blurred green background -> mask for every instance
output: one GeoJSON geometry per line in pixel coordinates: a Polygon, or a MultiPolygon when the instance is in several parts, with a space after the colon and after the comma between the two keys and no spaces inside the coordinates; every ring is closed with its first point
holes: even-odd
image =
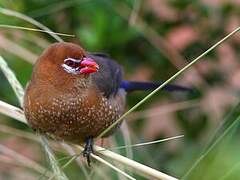
{"type": "MultiPolygon", "coordinates": [[[[66,1],[52,0],[0,0],[0,7],[10,9],[24,14],[35,19],[55,32],[72,34],[76,37],[61,37],[65,41],[73,42],[81,45],[90,52],[103,52],[108,54],[124,67],[125,78],[133,80],[153,81],[166,80],[192,60],[206,50],[212,45],[239,26],[240,22],[240,0],[198,0],[194,1],[184,0],[121,0],[70,0],[66,1]]],[[[240,53],[239,49],[240,37],[238,33],[206,56],[177,79],[174,83],[196,88],[200,93],[196,95],[180,92],[169,92],[161,91],[130,115],[126,121],[129,130],[132,143],[136,143],[156,140],[183,134],[184,138],[155,145],[133,148],[133,159],[144,164],[176,177],[183,177],[204,151],[208,144],[212,144],[225,133],[227,135],[185,179],[240,179],[238,122],[234,124],[233,128],[226,132],[226,128],[238,118],[238,107],[233,110],[238,103],[240,86],[240,53]],[[212,140],[215,131],[232,110],[232,115],[228,116],[223,127],[212,140]]],[[[31,76],[32,64],[43,50],[56,40],[45,33],[19,30],[0,27],[0,53],[14,71],[21,83],[25,86],[31,76]]],[[[4,128],[9,127],[17,128],[24,132],[32,131],[27,127],[0,114],[0,138],[2,144],[48,167],[48,163],[40,146],[33,142],[4,132],[4,128]]],[[[14,164],[11,159],[0,152],[0,159],[3,163],[0,167],[0,179],[37,179],[41,176],[33,171],[14,164]]],[[[19,106],[16,98],[5,77],[0,71],[0,99],[13,105],[19,106]]],[[[37,28],[22,20],[0,13],[0,24],[37,28]]],[[[146,96],[149,92],[138,92],[128,95],[128,107],[131,107],[146,96]]],[[[106,140],[105,147],[123,145],[124,143],[120,130],[115,136],[106,140]]],[[[71,179],[78,179],[83,176],[77,165],[74,163],[65,170],[71,179]]],[[[117,174],[108,168],[104,168],[101,172],[111,179],[118,179],[117,174]]],[[[98,179],[99,174],[93,171],[92,178],[98,179]]],[[[64,154],[58,153],[59,159],[64,154]]],[[[126,155],[125,151],[120,151],[121,154],[126,155]]],[[[139,179],[143,177],[133,175],[139,179]]]]}

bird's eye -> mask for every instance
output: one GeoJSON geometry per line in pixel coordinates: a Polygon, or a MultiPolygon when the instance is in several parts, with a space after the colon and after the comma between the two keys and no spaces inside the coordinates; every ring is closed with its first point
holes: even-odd
{"type": "Polygon", "coordinates": [[[69,66],[73,68],[74,68],[78,67],[76,66],[80,64],[71,60],[67,60],[64,64],[67,64],[65,65],[69,66]]]}
{"type": "Polygon", "coordinates": [[[70,58],[68,58],[64,60],[64,64],[67,66],[71,67],[72,68],[76,68],[80,67],[80,64],[81,60],[70,58]]]}
{"type": "Polygon", "coordinates": [[[73,61],[69,60],[64,63],[69,66],[73,66],[74,62],[73,64],[73,61]]]}
{"type": "Polygon", "coordinates": [[[70,58],[66,58],[65,60],[64,58],[64,64],[63,62],[62,67],[65,68],[63,69],[69,73],[76,74],[77,74],[80,68],[80,66],[81,60],[79,59],[70,58]]]}

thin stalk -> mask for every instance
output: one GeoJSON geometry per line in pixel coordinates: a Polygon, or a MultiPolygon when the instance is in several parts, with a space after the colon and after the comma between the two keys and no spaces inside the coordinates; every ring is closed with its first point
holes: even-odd
{"type": "Polygon", "coordinates": [[[32,133],[24,131],[25,130],[21,130],[14,128],[13,128],[7,125],[1,124],[0,125],[0,130],[2,133],[9,134],[15,136],[19,136],[17,137],[23,138],[34,141],[38,142],[40,141],[39,138],[32,133]]]}
{"type": "MultiPolygon", "coordinates": [[[[168,175],[164,173],[147,166],[130,159],[127,158],[118,154],[101,147],[97,146],[94,146],[94,147],[96,154],[101,154],[101,155],[111,159],[112,160],[116,161],[130,168],[132,168],[135,173],[140,174],[145,177],[147,178],[154,179],[173,180],[177,180],[176,178],[168,175]]],[[[81,151],[84,149],[80,146],[76,146],[75,144],[75,147],[81,151]]]]}
{"type": "Polygon", "coordinates": [[[110,163],[106,161],[98,156],[94,154],[91,154],[92,157],[100,162],[113,169],[125,177],[128,177],[126,178],[133,180],[137,180],[126,173],[115,166],[114,166],[110,163]]]}
{"type": "MultiPolygon", "coordinates": [[[[134,180],[136,179],[132,177],[115,166],[109,163],[103,159],[96,155],[92,154],[91,153],[91,157],[92,157],[98,161],[108,166],[116,171],[125,177],[129,178],[128,179],[134,180]]],[[[73,156],[72,157],[69,161],[66,161],[68,162],[64,164],[61,169],[63,170],[64,169],[68,166],[75,160],[79,157],[80,153],[79,155],[73,156]]],[[[47,180],[52,180],[55,176],[54,174],[53,176],[52,176],[47,180]]]]}
{"type": "Polygon", "coordinates": [[[19,162],[24,166],[28,168],[30,168],[41,174],[45,174],[48,177],[52,174],[42,166],[39,164],[17,152],[1,144],[0,145],[0,152],[4,154],[13,158],[14,160],[19,162]]]}
{"type": "Polygon", "coordinates": [[[12,118],[16,119],[21,122],[27,124],[23,111],[19,108],[11,105],[0,100],[0,113],[1,113],[12,118]]]}
{"type": "Polygon", "coordinates": [[[0,24],[0,28],[5,28],[16,29],[23,30],[32,31],[45,33],[58,35],[61,36],[71,37],[75,37],[75,35],[63,33],[55,32],[44,30],[32,28],[24,27],[20,26],[8,25],[4,24],[0,24]]]}
{"type": "Polygon", "coordinates": [[[235,34],[240,30],[240,27],[237,28],[222,39],[216,43],[203,53],[176,73],[163,83],[157,88],[149,94],[124,114],[110,126],[101,133],[97,138],[101,138],[103,136],[118,124],[128,115],[140,106],[146,101],[154,95],[165,86],[169,83],[175,79],[185,71],[188,69],[197,62],[203,57],[206,55],[218,46],[235,34]]]}
{"type": "Polygon", "coordinates": [[[75,155],[75,153],[74,149],[70,146],[64,143],[61,144],[64,149],[72,156],[77,156],[76,160],[77,162],[77,163],[81,169],[84,175],[86,180],[90,180],[90,178],[86,168],[85,167],[83,163],[79,157],[79,153],[78,155],[75,155]]]}
{"type": "Polygon", "coordinates": [[[3,35],[0,35],[0,48],[6,51],[7,52],[19,57],[29,63],[34,64],[36,61],[38,57],[39,56],[35,54],[29,50],[20,45],[16,44],[13,40],[11,40],[3,35]]]}
{"type": "MultiPolygon", "coordinates": [[[[75,160],[77,159],[77,156],[73,156],[69,161],[66,161],[68,162],[64,164],[61,168],[63,170],[64,169],[69,165],[75,160]]],[[[51,180],[56,177],[56,174],[55,174],[51,176],[48,180],[51,180]]]]}
{"type": "Polygon", "coordinates": [[[232,178],[230,177],[228,176],[231,176],[232,172],[233,174],[235,170],[235,172],[239,172],[240,168],[240,162],[236,164],[235,164],[224,176],[219,179],[220,180],[228,180],[232,178]]]}
{"type": "MultiPolygon", "coordinates": [[[[24,20],[40,28],[41,29],[46,30],[44,31],[52,32],[49,28],[40,23],[32,18],[23,14],[9,9],[1,8],[0,9],[0,13],[10,16],[16,17],[20,19],[24,20]]],[[[54,34],[50,33],[52,34],[48,34],[50,35],[58,41],[60,42],[64,42],[63,41],[58,35],[54,34]]]]}
{"type": "Polygon", "coordinates": [[[126,149],[126,157],[130,158],[128,159],[133,159],[133,152],[131,146],[132,143],[130,133],[128,126],[128,125],[125,121],[122,123],[121,130],[125,146],[126,145],[127,145],[125,149],[126,149]]]}
{"type": "Polygon", "coordinates": [[[57,160],[56,160],[54,155],[50,147],[46,138],[47,137],[41,136],[40,137],[42,146],[43,146],[46,153],[49,159],[52,170],[53,168],[54,174],[57,178],[59,180],[68,180],[68,178],[67,177],[59,166],[57,160]]]}
{"type": "Polygon", "coordinates": [[[112,178],[105,172],[109,169],[105,169],[108,167],[99,166],[98,164],[92,164],[92,168],[93,168],[89,175],[90,177],[90,179],[101,179],[108,180],[112,180],[112,178]]]}
{"type": "Polygon", "coordinates": [[[5,60],[0,56],[0,68],[9,82],[13,89],[19,101],[21,106],[22,106],[23,102],[24,91],[22,85],[20,84],[12,70],[9,68],[5,60]]]}
{"type": "MultiPolygon", "coordinates": [[[[117,163],[119,162],[113,161],[112,164],[116,166],[123,171],[127,170],[128,171],[130,176],[132,176],[133,172],[132,174],[132,169],[128,168],[127,168],[121,164],[117,163]]],[[[109,143],[110,143],[112,147],[117,147],[117,142],[116,137],[113,137],[109,138],[109,143]]],[[[123,176],[119,173],[117,173],[118,180],[126,180],[126,177],[123,176]]],[[[131,158],[127,156],[127,153],[125,157],[130,158],[128,159],[133,159],[133,157],[131,158]]],[[[119,151],[115,151],[115,153],[119,153],[117,154],[121,153],[119,151]]]]}
{"type": "Polygon", "coordinates": [[[129,145],[120,146],[118,147],[108,148],[108,150],[116,150],[128,148],[138,147],[143,146],[155,144],[168,141],[181,138],[185,136],[183,135],[178,135],[180,136],[176,136],[163,139],[159,140],[153,141],[142,143],[135,144],[129,145]]]}
{"type": "Polygon", "coordinates": [[[220,135],[220,137],[208,148],[210,149],[206,149],[208,150],[198,158],[193,165],[187,172],[183,177],[182,179],[184,180],[185,179],[189,179],[187,178],[191,173],[195,168],[196,168],[199,163],[203,161],[206,157],[213,149],[220,141],[221,143],[221,141],[230,131],[236,124],[240,122],[240,116],[238,116],[238,118],[226,129],[222,135],[220,135]]]}

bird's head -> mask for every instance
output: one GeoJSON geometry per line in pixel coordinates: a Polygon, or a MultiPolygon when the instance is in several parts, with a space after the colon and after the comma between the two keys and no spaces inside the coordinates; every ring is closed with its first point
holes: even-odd
{"type": "Polygon", "coordinates": [[[52,84],[57,85],[61,85],[65,86],[68,83],[72,83],[77,80],[85,80],[89,79],[91,73],[95,73],[99,70],[99,66],[93,59],[88,56],[84,49],[77,45],[70,43],[55,43],[46,49],[39,58],[36,63],[33,71],[33,75],[32,80],[37,81],[41,81],[52,84]]]}

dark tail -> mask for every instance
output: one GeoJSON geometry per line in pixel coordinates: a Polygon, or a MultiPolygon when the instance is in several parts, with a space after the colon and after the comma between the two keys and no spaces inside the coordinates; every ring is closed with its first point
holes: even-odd
{"type": "MultiPolygon", "coordinates": [[[[144,91],[149,90],[153,90],[160,86],[163,83],[161,82],[143,82],[131,81],[123,80],[120,87],[124,89],[128,92],[137,91],[139,90],[144,91]]],[[[169,91],[194,91],[193,89],[186,87],[185,87],[178,85],[174,85],[168,84],[170,85],[166,85],[163,89],[169,91]]]]}

